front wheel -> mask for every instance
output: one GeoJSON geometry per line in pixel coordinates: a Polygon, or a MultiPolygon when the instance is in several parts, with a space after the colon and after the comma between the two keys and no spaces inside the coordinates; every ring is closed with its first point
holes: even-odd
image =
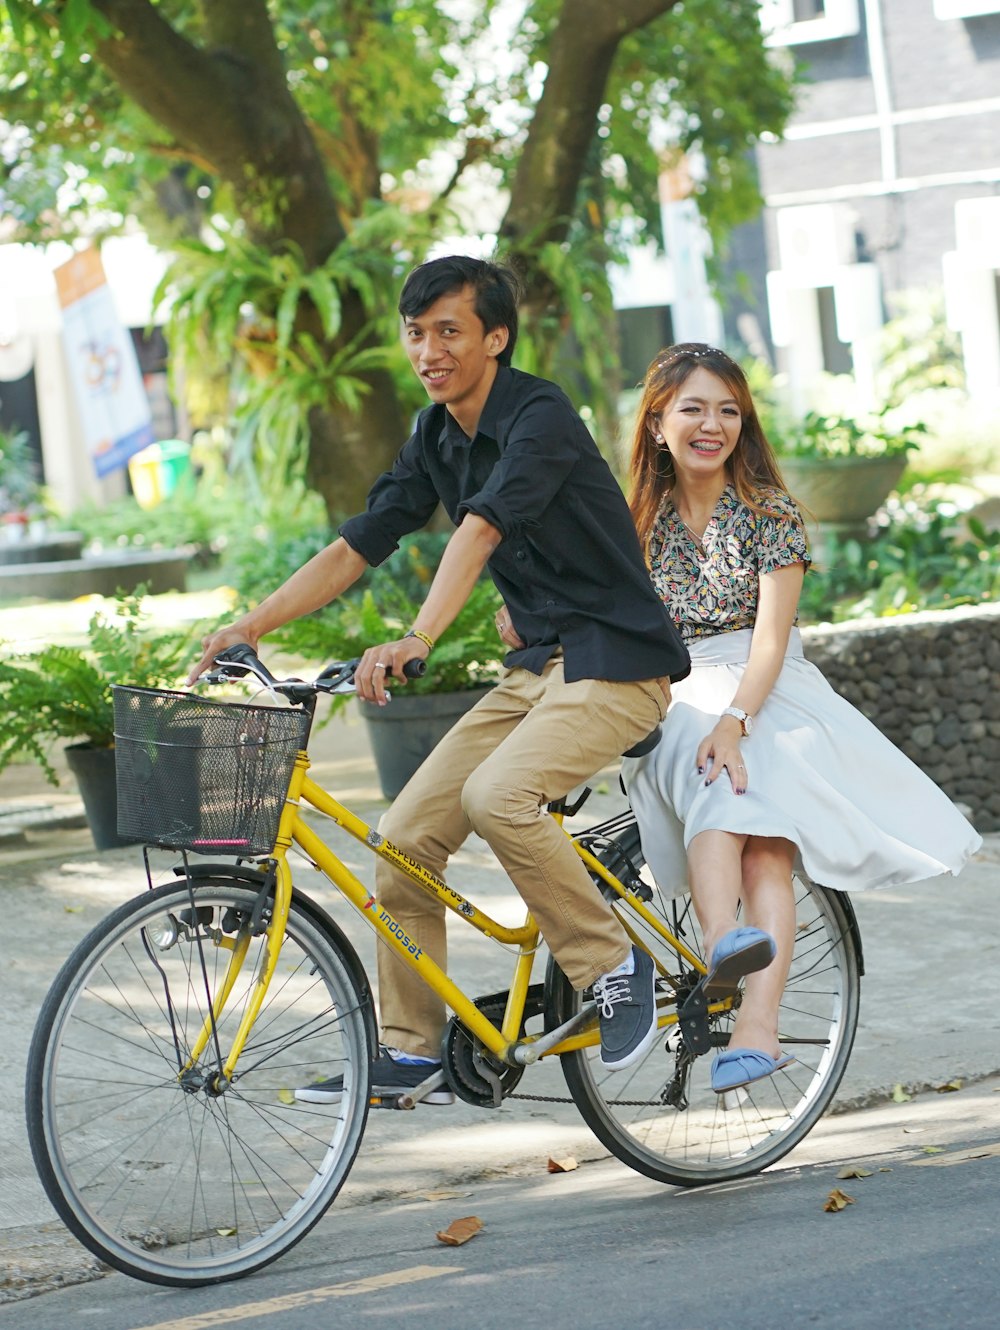
{"type": "MultiPolygon", "coordinates": [[[[723,1013],[710,1018],[711,1052],[695,1059],[688,1053],[675,1023],[661,1029],[649,1053],[629,1069],[611,1074],[602,1067],[597,1046],[562,1055],[561,1061],[569,1091],[594,1134],[625,1164],[656,1180],[686,1187],[749,1176],[778,1161],[806,1136],[832,1100],[847,1065],[858,1021],[861,967],[856,930],[848,901],[820,885],[796,882],[797,931],[791,967],[779,1014],[779,1036],[783,1050],[796,1058],[786,1069],[744,1088],[717,1096],[708,1079],[714,1054],[727,1046],[734,1013],[723,1013]]],[[[671,933],[703,957],[700,932],[689,897],[670,899],[661,895],[644,863],[637,829],[633,823],[601,857],[616,874],[627,857],[651,893],[650,908],[671,933]]],[[[614,905],[619,917],[647,946],[662,969],[657,983],[659,1015],[672,1014],[697,975],[685,971],[688,964],[625,904],[614,905]]],[[[550,974],[549,1006],[553,1025],[567,1019],[580,1008],[583,998],[554,966],[550,974]]]]}
{"type": "Polygon", "coordinates": [[[158,1284],[192,1286],[239,1278],[269,1263],[304,1237],[333,1201],[351,1168],[365,1128],[371,1084],[365,1019],[371,1001],[321,923],[297,902],[292,903],[277,969],[229,1084],[219,1072],[264,960],[271,902],[254,886],[211,880],[167,883],[123,905],[87,935],[64,965],[42,1007],[29,1055],[26,1095],[28,1132],[35,1163],[49,1199],[72,1232],[97,1256],[128,1275],[158,1284]],[[345,1076],[344,1096],[337,1106],[298,1103],[293,1094],[318,1062],[345,1076]],[[191,1051],[205,1029],[211,1036],[196,1059],[191,1051]]]}

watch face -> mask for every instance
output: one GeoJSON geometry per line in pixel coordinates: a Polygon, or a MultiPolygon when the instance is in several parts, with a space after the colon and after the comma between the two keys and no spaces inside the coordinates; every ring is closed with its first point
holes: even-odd
{"type": "Polygon", "coordinates": [[[748,714],[743,717],[742,725],[743,731],[745,735],[749,735],[753,727],[753,718],[748,714]]]}

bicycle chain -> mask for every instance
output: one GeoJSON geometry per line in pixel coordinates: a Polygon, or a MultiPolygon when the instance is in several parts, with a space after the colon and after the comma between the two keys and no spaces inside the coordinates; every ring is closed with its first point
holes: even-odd
{"type": "MultiPolygon", "coordinates": [[[[505,1100],[510,1099],[518,1099],[539,1102],[571,1104],[575,1102],[571,1097],[537,1095],[513,1092],[505,1096],[505,1100]]],[[[645,1100],[637,1101],[631,1100],[605,1099],[604,1102],[610,1105],[621,1106],[650,1107],[663,1107],[657,1101],[645,1100]]]]}

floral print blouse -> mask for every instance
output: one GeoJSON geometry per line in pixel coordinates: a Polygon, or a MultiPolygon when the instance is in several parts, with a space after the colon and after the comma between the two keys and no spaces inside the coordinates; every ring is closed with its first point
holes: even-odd
{"type": "Polygon", "coordinates": [[[758,514],[739,500],[732,485],[726,485],[700,543],[678,516],[669,494],[665,496],[648,545],[653,583],[686,641],[755,626],[759,577],[780,567],[810,562],[804,529],[797,509],[789,496],[775,492],[768,495],[769,514],[758,514]]]}

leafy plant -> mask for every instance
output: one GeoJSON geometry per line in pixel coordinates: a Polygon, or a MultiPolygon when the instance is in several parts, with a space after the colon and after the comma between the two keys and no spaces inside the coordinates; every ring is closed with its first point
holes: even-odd
{"type": "Polygon", "coordinates": [[[943,289],[919,288],[898,293],[890,299],[893,316],[880,330],[877,385],[880,399],[890,407],[905,405],[914,395],[930,391],[965,389],[965,374],[960,335],[948,327],[943,289]]]}
{"type": "Polygon", "coordinates": [[[22,511],[39,499],[41,489],[36,460],[30,445],[30,435],[24,430],[0,430],[0,510],[22,511]]]}
{"type": "Polygon", "coordinates": [[[141,609],[145,586],[130,594],[119,593],[112,616],[98,610],[89,621],[87,647],[54,645],[0,656],[0,771],[21,755],[38,762],[51,784],[58,784],[58,776],[48,756],[47,747],[57,740],[80,741],[97,748],[114,746],[112,683],[148,687],[166,686],[175,681],[186,663],[194,631],[151,634],[142,629],[147,616],[141,609]]]}
{"type": "MultiPolygon", "coordinates": [[[[409,630],[424,597],[411,597],[401,588],[384,588],[378,601],[369,587],[358,600],[341,599],[319,614],[292,622],[273,636],[283,648],[311,659],[327,661],[357,657],[370,645],[397,639],[409,630]]],[[[429,658],[426,676],[405,684],[407,695],[462,691],[483,687],[497,681],[500,662],[506,651],[495,630],[495,614],[502,601],[491,581],[484,579],[477,583],[462,610],[435,646],[429,658]]]]}
{"type": "Polygon", "coordinates": [[[904,455],[917,448],[928,431],[926,425],[920,422],[892,427],[884,410],[865,419],[856,419],[845,416],[810,411],[799,421],[782,430],[771,440],[779,454],[792,457],[829,460],[846,457],[880,457],[904,455]]]}
{"type": "MultiPolygon", "coordinates": [[[[248,608],[262,600],[330,542],[336,534],[327,523],[304,525],[286,534],[278,534],[261,539],[259,532],[252,532],[249,540],[235,542],[227,553],[226,573],[237,594],[238,604],[248,608]]],[[[368,569],[357,583],[343,594],[342,601],[359,601],[365,590],[370,590],[377,604],[389,603],[394,596],[402,595],[418,606],[425,598],[449,536],[448,532],[422,531],[401,540],[399,551],[383,565],[368,569]]],[[[280,530],[287,533],[287,523],[280,530]]]]}
{"type": "Polygon", "coordinates": [[[989,531],[975,518],[966,518],[963,528],[956,528],[956,512],[950,505],[934,503],[927,509],[911,499],[896,508],[885,528],[870,542],[851,540],[831,542],[823,568],[811,570],[805,580],[799,609],[805,622],[839,622],[860,617],[877,617],[993,601],[1000,598],[1000,531],[989,531]]]}

